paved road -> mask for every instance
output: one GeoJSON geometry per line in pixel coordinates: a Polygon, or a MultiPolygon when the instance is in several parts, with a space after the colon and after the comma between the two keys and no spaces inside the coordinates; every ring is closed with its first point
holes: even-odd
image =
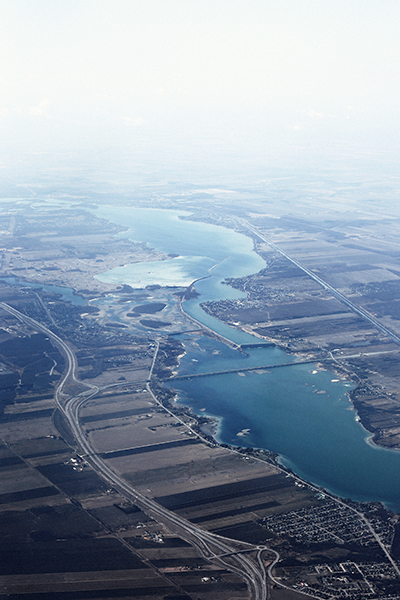
{"type": "Polygon", "coordinates": [[[393,340],[396,344],[400,345],[400,337],[395,334],[364,309],[356,305],[340,292],[295,259],[286,253],[284,251],[271,241],[255,227],[243,219],[236,219],[239,223],[269,245],[308,275],[315,281],[331,293],[355,313],[360,316],[393,340]]]}
{"type": "MultiPolygon", "coordinates": [[[[255,546],[242,541],[246,553],[252,550],[257,551],[257,561],[244,553],[238,553],[238,547],[231,544],[232,540],[206,531],[185,520],[143,495],[110,468],[103,459],[94,452],[80,424],[79,413],[81,406],[100,391],[98,387],[79,381],[76,376],[77,362],[74,354],[65,341],[41,323],[1,301],[0,307],[36,330],[45,333],[62,352],[66,360],[66,369],[55,391],[55,397],[57,405],[67,419],[86,460],[91,467],[113,487],[128,499],[140,505],[162,523],[197,547],[203,557],[224,567],[240,576],[246,581],[253,600],[267,600],[268,589],[265,569],[261,555],[265,551],[275,554],[275,559],[268,569],[268,575],[272,581],[283,587],[287,587],[273,576],[272,570],[279,559],[278,553],[264,546],[255,546]],[[63,391],[67,382],[81,385],[88,388],[72,398],[63,391]]],[[[397,574],[400,578],[400,570],[380,538],[364,515],[354,508],[326,493],[326,495],[353,512],[362,519],[381,548],[397,574]]],[[[155,401],[162,406],[151,390],[149,381],[145,385],[155,401]]],[[[158,349],[157,342],[152,365],[154,367],[158,349]]],[[[162,407],[176,419],[181,420],[169,410],[162,407]]],[[[201,438],[201,436],[181,421],[194,434],[201,438]]],[[[319,492],[318,488],[308,484],[312,488],[319,492]]]]}
{"type": "Polygon", "coordinates": [[[317,362],[317,359],[313,358],[315,359],[302,360],[294,362],[277,364],[261,365],[260,366],[248,367],[218,371],[206,372],[202,373],[202,372],[192,374],[180,375],[176,375],[170,378],[169,381],[173,381],[187,379],[206,377],[215,375],[232,374],[250,371],[265,370],[278,368],[283,367],[289,367],[296,366],[302,364],[309,364],[317,362]]]}
{"type": "MultiPolygon", "coordinates": [[[[265,569],[260,555],[269,548],[261,546],[254,546],[245,542],[235,545],[230,539],[210,533],[183,519],[137,491],[119,475],[110,468],[103,459],[94,452],[80,424],[79,417],[79,412],[83,404],[99,392],[99,388],[89,384],[80,382],[76,377],[77,362],[74,354],[66,342],[44,325],[3,302],[0,302],[0,307],[31,327],[47,335],[63,354],[66,360],[66,370],[57,387],[55,395],[57,405],[67,419],[76,440],[79,445],[87,463],[111,486],[127,498],[145,509],[159,521],[197,547],[203,557],[237,574],[245,580],[254,600],[267,600],[267,587],[265,569]],[[63,391],[67,382],[84,385],[88,388],[72,398],[63,391]],[[254,550],[257,554],[256,558],[250,557],[249,552],[254,550]],[[238,549],[238,545],[243,546],[243,553],[238,549]]],[[[156,349],[156,354],[158,350],[158,343],[156,349]]]]}
{"type": "MultiPolygon", "coordinates": [[[[389,336],[396,344],[400,345],[400,338],[383,325],[365,310],[355,305],[336,289],[316,275],[309,269],[287,254],[272,242],[265,236],[259,232],[257,228],[251,225],[243,219],[237,219],[241,224],[262,240],[272,247],[326,289],[346,305],[354,312],[365,319],[379,330],[389,336]]],[[[400,569],[392,558],[386,547],[369,522],[362,513],[353,508],[350,509],[363,520],[371,533],[381,548],[397,574],[400,578],[400,569]]],[[[336,498],[333,499],[347,508],[349,508],[347,505],[336,498]]]]}
{"type": "Polygon", "coordinates": [[[68,420],[75,437],[84,453],[85,459],[97,473],[103,477],[109,484],[128,499],[138,504],[153,515],[168,527],[196,545],[202,556],[215,562],[243,577],[252,591],[252,595],[255,600],[266,600],[266,581],[258,565],[247,555],[238,553],[237,548],[231,545],[231,540],[213,534],[201,529],[143,495],[110,468],[105,461],[94,452],[81,427],[79,420],[79,412],[82,405],[90,398],[97,394],[97,389],[90,389],[85,392],[67,401],[64,408],[64,413],[68,420]]]}
{"type": "Polygon", "coordinates": [[[0,307],[14,316],[19,320],[33,327],[36,331],[40,331],[49,337],[56,346],[60,349],[66,360],[66,370],[63,375],[57,388],[55,393],[57,405],[61,408],[61,396],[64,395],[63,390],[66,382],[80,384],[82,383],[76,378],[77,361],[74,354],[67,344],[57,335],[44,325],[32,318],[22,313],[4,302],[0,302],[0,307]]]}

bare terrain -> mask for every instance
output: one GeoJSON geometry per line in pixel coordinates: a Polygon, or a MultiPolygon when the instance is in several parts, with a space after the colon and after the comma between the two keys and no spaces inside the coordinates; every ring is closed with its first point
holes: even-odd
{"type": "Polygon", "coordinates": [[[374,434],[374,442],[389,447],[400,447],[400,419],[399,341],[394,340],[400,333],[400,313],[397,306],[400,287],[400,275],[397,266],[400,248],[394,238],[377,239],[376,233],[369,237],[354,233],[354,221],[351,225],[341,224],[338,228],[316,226],[310,231],[310,226],[295,219],[282,223],[278,220],[257,218],[253,221],[262,237],[270,241],[271,245],[254,235],[256,247],[267,263],[267,267],[259,273],[241,279],[229,280],[228,284],[247,293],[245,300],[231,300],[202,304],[205,310],[232,325],[239,327],[301,356],[313,356],[327,366],[349,375],[357,384],[351,397],[365,427],[374,434]],[[392,333],[392,337],[374,325],[373,320],[392,333]],[[325,286],[311,277],[299,265],[329,286],[325,286]],[[354,308],[343,302],[331,288],[351,303],[354,308]]]}
{"type": "MultiPolygon", "coordinates": [[[[399,595],[399,547],[397,518],[378,505],[341,502],[281,469],[270,452],[217,446],[205,421],[173,403],[173,393],[162,385],[175,372],[183,349],[172,333],[197,329],[180,311],[182,288],[133,290],[127,286],[108,286],[92,278],[99,272],[134,261],[168,260],[168,256],[116,237],[117,228],[75,209],[54,215],[36,210],[31,214],[2,216],[2,274],[28,282],[70,287],[89,303],[75,304],[50,289],[21,287],[4,280],[0,283],[0,300],[40,323],[66,342],[77,362],[76,381],[69,380],[60,398],[82,398],[85,389],[94,393],[80,404],[78,415],[85,442],[94,454],[132,489],[202,531],[225,538],[265,576],[265,596],[273,600],[299,598],[299,591],[320,598],[384,598],[399,595]]],[[[232,599],[249,598],[250,588],[230,558],[206,555],[192,537],[159,516],[95,472],[55,399],[60,381],[67,368],[65,353],[41,330],[1,308],[0,315],[1,406],[0,435],[2,562],[0,594],[15,599],[77,598],[232,599]]],[[[267,263],[262,272],[226,283],[247,292],[247,299],[207,304],[204,308],[217,317],[301,356],[314,359],[352,378],[356,385],[351,398],[365,426],[374,434],[377,443],[398,448],[400,437],[398,370],[398,344],[255,234],[255,247],[267,263]]],[[[274,244],[399,336],[397,313],[396,222],[381,223],[388,235],[377,238],[376,222],[361,223],[362,236],[351,219],[310,225],[298,220],[248,213],[245,219],[274,244]]],[[[197,217],[250,232],[238,221],[204,209],[197,217]]],[[[228,198],[209,193],[213,208],[221,209],[228,198]]],[[[251,200],[242,192],[242,215],[251,200]]],[[[167,197],[163,204],[176,207],[179,200],[167,197]]]]}

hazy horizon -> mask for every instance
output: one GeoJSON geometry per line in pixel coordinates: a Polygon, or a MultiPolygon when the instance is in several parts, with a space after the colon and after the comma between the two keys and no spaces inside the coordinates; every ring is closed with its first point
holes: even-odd
{"type": "Polygon", "coordinates": [[[196,161],[219,165],[246,168],[254,164],[312,161],[334,156],[388,154],[388,160],[398,152],[400,102],[397,82],[400,42],[398,34],[400,7],[395,1],[291,0],[220,0],[216,2],[185,0],[66,0],[3,0],[1,9],[0,110],[0,145],[4,169],[12,168],[12,157],[21,153],[64,154],[61,164],[72,164],[67,152],[95,161],[94,153],[163,165],[174,160],[182,169],[196,161]]]}

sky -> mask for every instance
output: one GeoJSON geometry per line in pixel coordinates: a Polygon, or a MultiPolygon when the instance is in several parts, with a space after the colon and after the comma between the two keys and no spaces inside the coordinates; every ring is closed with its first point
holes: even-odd
{"type": "Polygon", "coordinates": [[[154,148],[177,143],[189,153],[196,146],[224,149],[270,147],[284,143],[315,144],[323,149],[336,143],[397,143],[400,127],[400,1],[394,0],[2,0],[0,7],[0,151],[60,151],[78,146],[121,149],[145,143],[154,148]]]}

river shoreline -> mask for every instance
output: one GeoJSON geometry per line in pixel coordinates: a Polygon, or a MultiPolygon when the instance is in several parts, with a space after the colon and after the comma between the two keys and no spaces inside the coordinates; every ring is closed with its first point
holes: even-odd
{"type": "MultiPolygon", "coordinates": [[[[238,291],[232,288],[229,292],[230,286],[225,286],[218,287],[220,281],[232,276],[239,275],[242,269],[243,276],[245,271],[254,265],[258,264],[260,258],[258,255],[257,260],[249,263],[246,253],[249,253],[250,244],[248,238],[245,244],[240,241],[241,247],[243,254],[232,259],[226,260],[221,260],[228,256],[232,256],[227,247],[220,248],[220,261],[216,254],[213,259],[213,264],[217,265],[212,272],[213,276],[206,279],[202,277],[191,277],[192,282],[196,279],[198,288],[197,292],[202,294],[202,298],[213,300],[219,297],[218,294],[222,292],[227,292],[228,297],[233,298],[238,298],[238,291]],[[224,287],[225,291],[220,289],[224,287]]],[[[251,382],[250,380],[260,387],[261,384],[265,390],[268,390],[272,383],[273,385],[271,389],[268,402],[272,405],[274,400],[276,400],[281,393],[281,386],[279,380],[281,373],[274,374],[270,373],[261,374],[261,372],[258,374],[245,376],[239,373],[240,377],[233,377],[229,385],[234,388],[227,390],[223,390],[220,394],[217,379],[213,379],[213,386],[218,386],[215,388],[218,400],[218,408],[222,414],[230,415],[232,411],[232,407],[227,405],[221,406],[220,398],[230,402],[234,400],[231,392],[236,392],[242,394],[240,405],[243,404],[243,398],[246,398],[246,404],[254,399],[254,391],[249,388],[243,387],[243,384],[251,382]],[[261,382],[265,381],[265,385],[261,382]]],[[[316,409],[325,411],[329,407],[325,400],[326,396],[311,393],[318,392],[318,388],[321,388],[329,383],[329,379],[325,375],[321,378],[318,374],[313,382],[311,380],[305,369],[300,370],[295,367],[290,377],[294,377],[292,386],[294,390],[288,390],[289,395],[294,395],[293,400],[297,400],[298,391],[301,391],[302,395],[301,401],[305,409],[309,405],[315,406],[316,409]],[[308,388],[301,387],[307,384],[308,388]],[[295,377],[300,378],[297,381],[295,377]],[[316,404],[314,402],[318,400],[316,404]]],[[[227,340],[226,333],[229,331],[229,335],[234,332],[232,346],[237,348],[242,342],[247,343],[254,339],[258,340],[263,339],[263,336],[254,336],[250,338],[249,332],[245,332],[235,324],[230,323],[231,327],[228,329],[223,320],[218,319],[218,324],[216,319],[211,320],[206,318],[204,323],[195,318],[201,311],[196,312],[199,301],[192,299],[187,301],[191,303],[190,315],[186,310],[188,305],[185,306],[184,315],[186,321],[190,317],[193,323],[196,323],[196,327],[203,331],[210,330],[214,323],[217,323],[217,331],[211,334],[213,340],[219,340],[225,343],[224,339],[227,340]]],[[[307,433],[305,429],[304,431],[299,431],[293,434],[295,437],[301,436],[304,438],[303,442],[309,447],[311,443],[312,448],[318,449],[318,455],[320,450],[319,443],[319,437],[313,434],[307,433]]],[[[232,425],[232,432],[231,437],[235,437],[237,433],[246,430],[253,434],[253,427],[247,422],[240,423],[239,416],[232,425]]],[[[286,351],[286,356],[292,359],[299,355],[298,351],[293,346],[293,344],[288,344],[292,347],[287,347],[286,344],[278,344],[271,348],[271,352],[280,348],[286,351]]],[[[292,420],[296,418],[289,408],[289,414],[288,418],[283,412],[279,417],[281,425],[292,427],[292,420]]],[[[251,441],[249,436],[249,446],[264,448],[270,448],[275,446],[271,446],[268,435],[265,442],[260,443],[255,440],[251,441]]],[[[229,244],[236,243],[237,234],[231,231],[226,232],[228,233],[224,233],[224,243],[229,244]]],[[[320,356],[316,356],[316,362],[323,365],[328,368],[331,374],[337,372],[333,364],[329,361],[325,362],[320,356]]],[[[186,236],[185,243],[187,243],[189,250],[194,237],[189,226],[189,222],[185,222],[189,230],[184,232],[186,236]]],[[[343,415],[346,421],[346,427],[350,427],[351,431],[356,430],[353,426],[354,424],[354,416],[348,413],[343,415]]],[[[265,426],[269,424],[270,417],[266,413],[258,416],[259,425],[262,430],[264,423],[263,419],[265,419],[265,426]]],[[[168,230],[168,240],[161,240],[166,243],[171,243],[171,239],[175,243],[179,236],[176,236],[173,228],[168,230]]],[[[139,289],[132,281],[119,280],[117,285],[127,285],[139,289]]],[[[340,434],[342,427],[342,422],[336,426],[332,425],[333,432],[340,434]]],[[[191,268],[195,264],[196,268],[203,267],[205,263],[202,259],[196,263],[190,262],[191,268]]],[[[112,277],[112,273],[108,271],[101,276],[107,287],[107,276],[112,277]]],[[[208,226],[201,225],[199,231],[208,235],[208,226]]],[[[304,450],[293,449],[293,456],[300,456],[304,450]]],[[[200,240],[196,238],[196,253],[200,247],[205,248],[204,244],[199,244],[200,240]]],[[[165,335],[169,332],[147,332],[148,335],[155,335],[159,336],[159,334],[165,335]]],[[[321,428],[325,428],[326,419],[320,414],[321,428]]],[[[185,355],[181,354],[179,361],[178,369],[180,368],[180,364],[184,361],[185,355]]],[[[201,398],[198,408],[202,408],[206,406],[201,398]]],[[[169,265],[169,261],[163,261],[163,268],[166,269],[169,265]]],[[[176,222],[171,218],[168,224],[175,227],[176,222]]],[[[381,469],[373,467],[373,472],[379,474],[381,469]]],[[[244,442],[242,446],[246,446],[245,441],[246,437],[244,436],[239,440],[244,442]]],[[[338,442],[337,449],[340,453],[343,449],[338,442]]],[[[262,369],[260,366],[260,371],[263,370],[267,371],[267,367],[264,363],[262,369]]],[[[235,410],[247,408],[245,406],[239,407],[238,403],[235,410]]],[[[360,442],[364,448],[366,446],[371,447],[371,445],[360,442]]],[[[284,455],[288,451],[279,451],[279,455],[284,455]]],[[[329,473],[332,469],[332,466],[324,470],[329,473]]],[[[345,479],[351,482],[351,477],[346,475],[345,479]]],[[[142,218],[147,218],[148,215],[142,212],[142,218]]],[[[186,327],[179,327],[183,334],[186,327]]],[[[200,386],[198,386],[196,380],[196,395],[200,386]]],[[[331,435],[331,431],[327,431],[325,437],[331,435]]],[[[161,251],[171,250],[164,246],[161,251]]],[[[248,296],[242,292],[239,294],[241,297],[248,296]]],[[[338,455],[337,462],[341,464],[341,459],[338,455]]],[[[182,321],[179,323],[183,323],[183,315],[181,313],[180,317],[182,321]]],[[[211,353],[207,360],[213,360],[211,353]]],[[[347,465],[343,458],[343,468],[347,465]]],[[[134,211],[130,210],[128,213],[134,215],[134,211]]],[[[141,285],[140,289],[146,288],[146,285],[141,285]]],[[[348,388],[345,395],[348,399],[348,388]]],[[[236,356],[235,360],[238,364],[239,360],[236,356]]],[[[288,326],[288,335],[290,335],[290,329],[288,326]]],[[[314,414],[309,417],[314,420],[314,414]]],[[[149,244],[153,244],[153,240],[150,240],[149,244]]],[[[275,334],[274,339],[276,340],[278,336],[275,334]]],[[[150,228],[154,223],[149,223],[150,228]]],[[[254,247],[253,241],[250,247],[254,247]]],[[[354,409],[354,403],[350,404],[354,409]]],[[[178,254],[183,255],[180,250],[178,254]]],[[[151,272],[148,279],[151,279],[151,272]]],[[[101,324],[108,324],[102,321],[101,324]]],[[[202,310],[200,314],[205,314],[202,310]]],[[[251,364],[251,360],[246,364],[251,364]]],[[[303,413],[299,413],[300,418],[303,413]]],[[[165,213],[163,217],[165,222],[165,213]]],[[[227,354],[227,360],[230,358],[227,354]]],[[[303,459],[306,460],[306,454],[303,459]]],[[[120,216],[122,219],[122,211],[120,216]]],[[[111,216],[111,220],[115,217],[111,216]]],[[[133,235],[130,231],[129,235],[133,235]]],[[[386,450],[382,447],[382,451],[386,450]]],[[[377,489],[381,489],[381,485],[377,489]]],[[[168,274],[173,276],[173,273],[168,274]]],[[[294,403],[292,408],[295,408],[294,403]]],[[[358,434],[361,432],[358,429],[358,434]]],[[[220,230],[223,228],[217,228],[220,230]]],[[[249,416],[249,419],[253,418],[249,416]]],[[[209,257],[207,260],[210,261],[209,257]]],[[[209,412],[212,413],[211,409],[209,412]]],[[[326,439],[323,443],[325,444],[326,439]]]]}

